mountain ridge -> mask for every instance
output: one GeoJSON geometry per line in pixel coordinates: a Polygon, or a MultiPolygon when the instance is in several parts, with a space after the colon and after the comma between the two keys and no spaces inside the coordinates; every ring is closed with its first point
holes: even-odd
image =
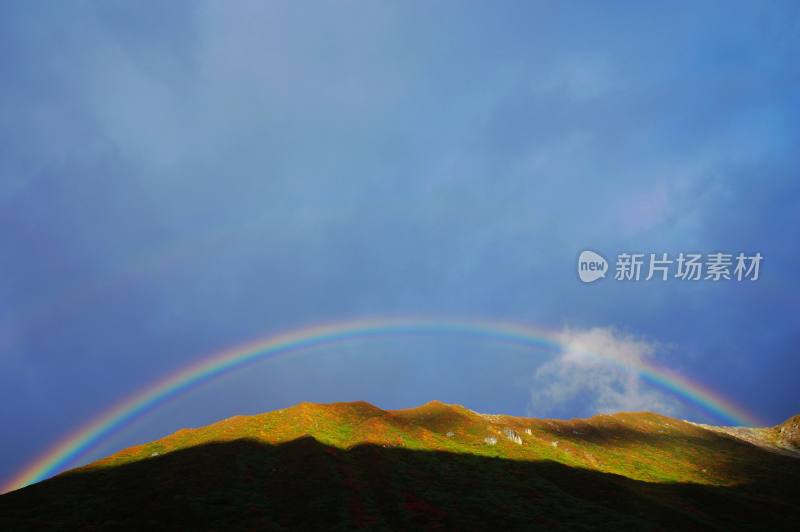
{"type": "MultiPolygon", "coordinates": [[[[364,401],[329,403],[302,402],[286,408],[247,416],[234,416],[202,427],[181,429],[156,441],[128,448],[78,469],[117,465],[203,443],[248,437],[271,444],[279,444],[309,435],[324,444],[345,449],[364,443],[417,449],[468,452],[512,459],[550,459],[573,466],[588,467],[641,480],[675,480],[709,483],[723,482],[721,478],[709,478],[708,470],[718,465],[708,453],[702,453],[706,467],[690,469],[688,461],[684,460],[683,474],[678,477],[664,472],[663,462],[641,461],[638,473],[607,463],[618,457],[631,442],[640,442],[649,437],[648,447],[663,448],[656,440],[673,440],[672,451],[685,450],[688,442],[713,442],[715,438],[793,457],[800,457],[800,451],[784,444],[780,437],[782,428],[800,418],[796,416],[774,427],[752,428],[716,426],[689,422],[650,412],[621,412],[569,419],[530,418],[498,414],[478,413],[461,405],[432,401],[419,406],[387,411],[364,401]],[[601,454],[608,458],[605,466],[601,454]]],[[[658,457],[676,460],[678,452],[658,457]]]]}
{"type": "Polygon", "coordinates": [[[654,413],[625,412],[568,420],[528,418],[475,412],[465,407],[436,401],[405,409],[385,410],[364,401],[322,404],[306,402],[270,412],[246,416],[234,416],[203,427],[181,429],[158,440],[129,448],[34,485],[0,496],[0,527],[18,530],[42,528],[122,529],[156,527],[145,518],[152,515],[176,528],[207,529],[236,528],[381,529],[452,528],[475,531],[489,527],[524,528],[535,522],[548,529],[574,528],[645,529],[668,525],[672,529],[758,529],[767,524],[774,529],[789,528],[800,516],[800,461],[795,451],[781,447],[795,436],[797,416],[773,427],[755,429],[705,426],[654,413]],[[319,508],[316,516],[307,515],[307,505],[319,508]]]}

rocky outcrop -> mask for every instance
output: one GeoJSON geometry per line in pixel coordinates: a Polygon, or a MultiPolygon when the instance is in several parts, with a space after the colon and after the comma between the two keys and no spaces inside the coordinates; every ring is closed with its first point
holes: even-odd
{"type": "Polygon", "coordinates": [[[514,430],[510,428],[506,427],[502,429],[504,436],[511,441],[519,445],[523,443],[520,435],[514,430]]]}
{"type": "Polygon", "coordinates": [[[800,450],[800,415],[796,415],[776,427],[777,431],[777,436],[778,446],[800,450]]]}

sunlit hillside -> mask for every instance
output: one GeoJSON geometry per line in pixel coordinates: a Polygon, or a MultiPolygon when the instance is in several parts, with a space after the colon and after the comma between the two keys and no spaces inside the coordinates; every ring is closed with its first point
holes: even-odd
{"type": "Polygon", "coordinates": [[[196,529],[258,528],[270,530],[297,529],[383,529],[446,528],[457,529],[562,528],[743,529],[790,528],[800,515],[800,452],[796,451],[799,417],[768,429],[736,429],[702,426],[651,413],[622,413],[568,421],[479,414],[461,406],[434,402],[412,409],[387,411],[363,402],[324,405],[307,403],[260,415],[235,417],[201,428],[181,430],[155,442],[133,447],[55,478],[0,497],[0,526],[9,529],[27,526],[97,529],[156,528],[158,524],[196,529]]]}

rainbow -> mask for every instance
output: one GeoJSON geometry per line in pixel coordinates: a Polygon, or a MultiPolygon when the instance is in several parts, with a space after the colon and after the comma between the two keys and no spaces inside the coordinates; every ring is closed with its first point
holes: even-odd
{"type": "MultiPolygon", "coordinates": [[[[366,319],[318,325],[260,339],[212,354],[155,382],[138,392],[130,395],[77,429],[23,469],[0,489],[0,493],[17,489],[52,476],[73,464],[101,441],[128,424],[168,401],[222,375],[267,358],[272,360],[298,353],[307,348],[355,339],[392,335],[433,333],[471,335],[535,347],[558,350],[562,347],[559,334],[512,323],[482,320],[442,320],[423,318],[388,318],[384,319],[366,319]]],[[[612,354],[599,355],[633,367],[645,378],[722,419],[737,425],[759,426],[763,424],[754,416],[701,384],[675,372],[648,361],[624,361],[612,354]]]]}

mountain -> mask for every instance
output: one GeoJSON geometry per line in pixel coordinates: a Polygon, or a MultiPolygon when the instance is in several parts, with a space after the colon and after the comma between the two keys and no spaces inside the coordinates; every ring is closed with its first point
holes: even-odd
{"type": "Polygon", "coordinates": [[[772,428],[748,429],[700,425],[650,413],[622,413],[568,421],[481,414],[461,406],[432,402],[413,409],[386,411],[364,402],[325,404],[306,403],[259,415],[233,417],[202,428],[181,430],[158,441],[134,447],[28,487],[0,496],[0,529],[7,530],[47,529],[108,530],[174,529],[209,530],[251,529],[266,530],[411,530],[426,529],[489,530],[529,529],[731,530],[797,529],[800,516],[800,452],[797,447],[800,415],[772,428]]]}

